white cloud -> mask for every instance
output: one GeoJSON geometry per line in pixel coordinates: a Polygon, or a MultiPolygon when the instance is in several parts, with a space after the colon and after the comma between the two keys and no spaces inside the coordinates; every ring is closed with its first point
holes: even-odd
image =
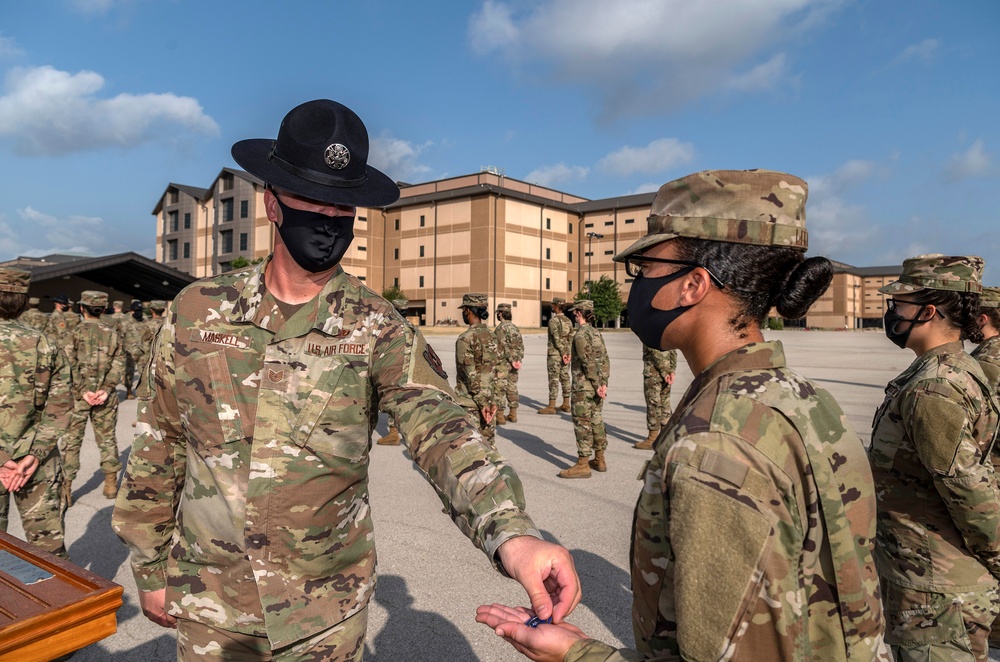
{"type": "Polygon", "coordinates": [[[859,160],[850,160],[832,173],[825,175],[814,176],[807,179],[811,198],[817,196],[825,196],[838,195],[862,183],[871,177],[875,170],[875,164],[869,161],[859,160]]]}
{"type": "Polygon", "coordinates": [[[99,255],[116,252],[111,248],[122,248],[108,239],[115,235],[102,218],[78,215],[72,215],[62,218],[41,212],[29,206],[16,211],[16,219],[12,220],[5,216],[0,218],[0,255],[15,256],[41,256],[56,253],[68,254],[99,255]]]}
{"type": "Polygon", "coordinates": [[[938,52],[940,48],[940,43],[938,39],[929,38],[907,47],[894,58],[891,64],[894,66],[913,61],[917,61],[925,63],[930,62],[938,52]]]}
{"type": "Polygon", "coordinates": [[[625,146],[605,156],[597,165],[600,169],[618,176],[626,177],[635,173],[650,174],[664,171],[689,162],[694,159],[694,146],[690,143],[685,143],[673,138],[664,138],[653,141],[644,147],[625,146]]]}
{"type": "Polygon", "coordinates": [[[952,180],[956,180],[985,175],[992,171],[992,158],[986,151],[982,139],[978,139],[964,152],[953,154],[949,159],[945,167],[945,174],[952,180]]]}
{"type": "Polygon", "coordinates": [[[625,195],[632,195],[644,193],[655,192],[659,190],[663,183],[648,182],[639,185],[625,195]]]}
{"type": "Polygon", "coordinates": [[[574,182],[581,181],[585,179],[589,173],[589,168],[581,166],[568,166],[562,163],[537,168],[531,172],[525,177],[525,181],[543,186],[552,186],[574,182]]]}
{"type": "Polygon", "coordinates": [[[24,55],[24,51],[19,47],[14,39],[2,36],[0,36],[0,58],[5,59],[19,57],[24,55]]]}
{"type": "Polygon", "coordinates": [[[0,98],[0,137],[10,144],[15,152],[24,155],[56,155],[112,147],[130,148],[150,141],[173,139],[179,127],[184,130],[211,135],[218,134],[218,124],[205,114],[196,99],[170,94],[120,94],[111,98],[101,98],[97,96],[104,86],[104,78],[95,72],[85,71],[73,74],[44,66],[36,68],[16,68],[8,71],[4,93],[0,98]]]}
{"type": "Polygon", "coordinates": [[[432,169],[428,166],[420,164],[418,160],[422,151],[431,146],[432,142],[427,142],[421,145],[416,145],[411,142],[396,138],[384,133],[371,140],[369,162],[374,167],[380,170],[396,181],[412,182],[422,180],[432,169]]]}
{"type": "Polygon", "coordinates": [[[780,86],[788,76],[788,59],[772,45],[780,41],[766,37],[815,26],[841,0],[729,0],[723,8],[717,3],[697,3],[684,0],[540,0],[527,4],[509,0],[485,0],[467,24],[470,47],[480,55],[497,56],[520,71],[559,83],[584,84],[598,94],[605,116],[646,113],[653,109],[668,110],[720,89],[752,91],[780,86]]]}
{"type": "Polygon", "coordinates": [[[810,237],[810,252],[842,260],[849,259],[850,255],[862,252],[879,239],[878,225],[871,223],[863,206],[850,202],[846,197],[852,190],[869,180],[876,172],[875,164],[869,161],[853,160],[847,162],[832,173],[805,178],[810,187],[807,205],[807,227],[810,237]]]}

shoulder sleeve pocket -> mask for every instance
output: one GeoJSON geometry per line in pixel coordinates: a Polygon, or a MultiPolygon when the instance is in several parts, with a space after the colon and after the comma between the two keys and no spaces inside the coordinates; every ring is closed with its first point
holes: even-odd
{"type": "Polygon", "coordinates": [[[686,658],[692,660],[718,660],[723,656],[759,595],[759,589],[771,547],[776,518],[701,482],[691,474],[687,476],[675,476],[670,497],[670,533],[676,565],[675,586],[678,643],[686,658]]]}

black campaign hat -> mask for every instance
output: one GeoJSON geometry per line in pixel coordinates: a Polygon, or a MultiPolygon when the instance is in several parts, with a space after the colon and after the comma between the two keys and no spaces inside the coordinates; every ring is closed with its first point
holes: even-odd
{"type": "Polygon", "coordinates": [[[350,108],[331,100],[314,100],[297,106],[286,115],[280,126],[277,139],[251,139],[239,141],[233,145],[231,152],[236,162],[247,171],[273,186],[316,201],[341,205],[376,207],[389,205],[399,198],[399,188],[389,177],[367,164],[369,153],[368,133],[361,119],[350,108]]]}

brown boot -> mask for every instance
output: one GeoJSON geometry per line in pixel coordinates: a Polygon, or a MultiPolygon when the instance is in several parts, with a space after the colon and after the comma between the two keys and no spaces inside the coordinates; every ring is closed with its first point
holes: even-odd
{"type": "Polygon", "coordinates": [[[579,457],[577,463],[573,466],[563,470],[556,475],[561,478],[589,478],[591,475],[591,471],[587,457],[579,457]]]}
{"type": "Polygon", "coordinates": [[[509,409],[509,413],[507,417],[507,421],[512,423],[516,423],[517,421],[516,408],[509,409]]]}
{"type": "Polygon", "coordinates": [[[562,404],[558,409],[563,412],[569,413],[571,410],[570,402],[569,398],[564,396],[562,404]]]}
{"type": "Polygon", "coordinates": [[[599,472],[607,472],[607,466],[605,461],[604,450],[596,450],[594,459],[593,459],[588,462],[590,468],[599,472]]]}
{"type": "Polygon", "coordinates": [[[650,430],[646,439],[635,444],[634,444],[633,448],[639,450],[651,450],[653,447],[653,443],[656,439],[659,433],[659,429],[653,429],[655,430],[650,430]]]}
{"type": "Polygon", "coordinates": [[[401,440],[397,427],[390,427],[386,435],[377,440],[377,445],[399,445],[401,440]]]}
{"type": "Polygon", "coordinates": [[[505,424],[507,420],[503,412],[498,410],[495,419],[496,425],[500,426],[505,424]]]}
{"type": "Polygon", "coordinates": [[[548,405],[544,408],[537,411],[538,414],[542,414],[553,415],[557,413],[556,407],[556,403],[554,399],[550,399],[548,405]]]}
{"type": "Polygon", "coordinates": [[[103,495],[108,499],[115,499],[118,491],[117,484],[117,472],[106,472],[104,475],[103,495]]]}

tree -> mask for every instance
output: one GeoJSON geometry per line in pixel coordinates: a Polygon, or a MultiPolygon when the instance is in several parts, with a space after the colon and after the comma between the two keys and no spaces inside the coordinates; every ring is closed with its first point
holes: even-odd
{"type": "Polygon", "coordinates": [[[246,267],[250,265],[251,263],[247,258],[241,255],[237,257],[230,262],[230,269],[238,269],[246,267]]]}
{"type": "Polygon", "coordinates": [[[620,293],[619,282],[603,274],[598,281],[588,281],[587,290],[578,292],[575,298],[577,301],[587,299],[592,300],[594,304],[595,319],[603,324],[619,318],[625,306],[620,293]]]}
{"type": "Polygon", "coordinates": [[[392,285],[382,290],[382,297],[388,301],[392,302],[396,299],[408,299],[403,290],[396,285],[392,285]]]}

